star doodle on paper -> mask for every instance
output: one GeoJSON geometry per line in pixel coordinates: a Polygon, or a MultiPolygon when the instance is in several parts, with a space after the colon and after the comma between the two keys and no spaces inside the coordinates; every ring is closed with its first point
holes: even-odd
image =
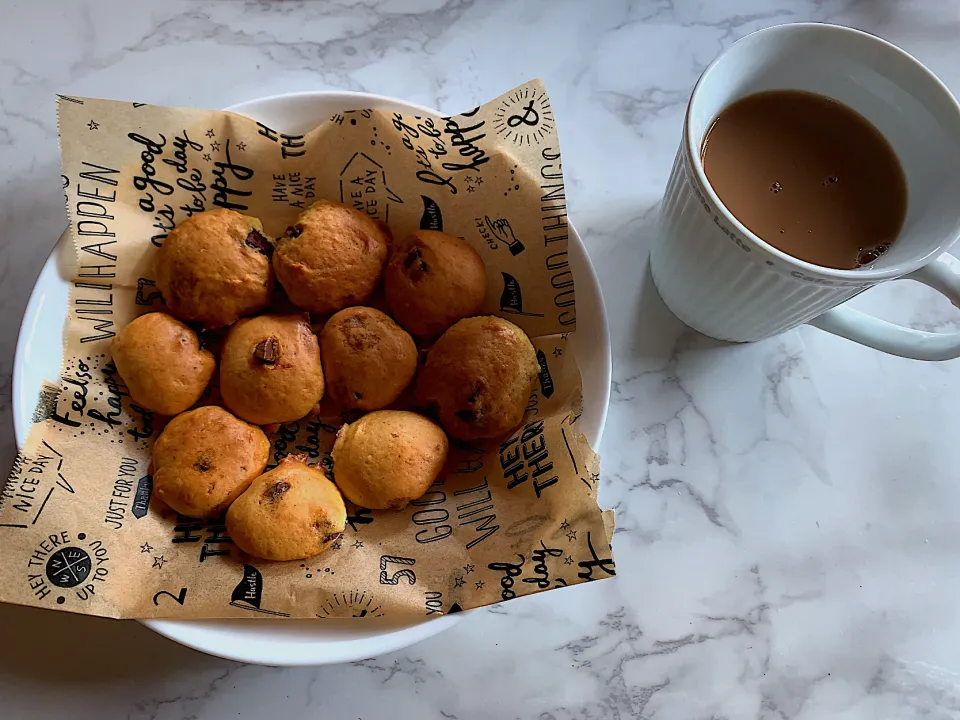
{"type": "Polygon", "coordinates": [[[591,472],[590,474],[590,478],[593,483],[593,484],[597,484],[599,482],[600,476],[598,472],[591,472]]]}
{"type": "Polygon", "coordinates": [[[216,152],[220,151],[220,145],[218,142],[214,141],[214,142],[210,144],[211,151],[216,152]]]}
{"type": "Polygon", "coordinates": [[[462,577],[459,577],[455,578],[455,588],[459,588],[464,586],[465,582],[463,578],[462,577]]]}
{"type": "Polygon", "coordinates": [[[474,181],[474,177],[470,175],[464,177],[464,181],[467,183],[471,183],[474,181]]]}
{"type": "Polygon", "coordinates": [[[333,550],[340,550],[342,546],[342,544],[340,540],[336,540],[331,546],[333,550]]]}
{"type": "Polygon", "coordinates": [[[465,575],[467,575],[474,571],[474,567],[476,567],[472,564],[469,564],[463,567],[465,575]]]}
{"type": "Polygon", "coordinates": [[[359,540],[358,540],[353,543],[353,547],[357,549],[359,549],[363,547],[363,542],[359,540]]]}
{"type": "Polygon", "coordinates": [[[477,580],[479,581],[476,581],[475,585],[478,590],[482,589],[485,583],[481,580],[477,580]]]}
{"type": "Polygon", "coordinates": [[[561,336],[561,340],[563,341],[567,341],[569,333],[562,333],[561,336]]]}
{"type": "Polygon", "coordinates": [[[571,556],[567,555],[564,559],[564,563],[565,565],[569,565],[573,564],[574,560],[571,556]]]}
{"type": "Polygon", "coordinates": [[[153,556],[153,563],[152,567],[162,569],[164,563],[168,562],[161,554],[160,556],[153,556]]]}
{"type": "Polygon", "coordinates": [[[570,526],[570,525],[566,519],[564,519],[560,525],[560,529],[563,530],[567,530],[570,526]]]}
{"type": "Polygon", "coordinates": [[[555,347],[552,353],[555,357],[559,358],[563,354],[563,350],[559,347],[555,347]]]}
{"type": "Polygon", "coordinates": [[[567,536],[569,541],[572,541],[576,539],[577,535],[577,531],[575,530],[570,530],[566,533],[566,537],[567,536]]]}
{"type": "Polygon", "coordinates": [[[88,124],[88,128],[91,130],[95,130],[99,129],[99,124],[95,121],[91,119],[91,120],[88,124]]]}
{"type": "Polygon", "coordinates": [[[478,175],[475,179],[475,184],[478,186],[482,184],[483,182],[483,178],[479,176],[478,175]]]}
{"type": "Polygon", "coordinates": [[[207,138],[211,138],[215,137],[215,133],[213,129],[211,127],[206,133],[207,138]]]}
{"type": "Polygon", "coordinates": [[[466,191],[471,193],[475,191],[476,189],[476,187],[472,185],[467,185],[466,187],[466,191]]]}
{"type": "Polygon", "coordinates": [[[205,153],[202,155],[202,159],[207,162],[210,162],[212,158],[210,154],[205,153]]]}
{"type": "Polygon", "coordinates": [[[151,553],[153,549],[153,547],[152,546],[145,542],[144,544],[140,546],[141,553],[151,553]]]}
{"type": "Polygon", "coordinates": [[[245,151],[246,147],[245,143],[241,141],[237,145],[237,149],[241,151],[245,151]]]}

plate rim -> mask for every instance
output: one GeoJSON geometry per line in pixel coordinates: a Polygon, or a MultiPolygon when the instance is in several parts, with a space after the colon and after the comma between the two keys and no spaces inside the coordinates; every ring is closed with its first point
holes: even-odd
{"type": "MultiPolygon", "coordinates": [[[[462,614],[447,615],[363,638],[350,638],[292,645],[280,639],[269,642],[256,642],[255,645],[269,645],[271,650],[260,648],[257,653],[244,652],[243,631],[235,629],[229,631],[240,635],[225,646],[190,636],[195,624],[217,621],[203,620],[143,619],[138,621],[153,631],[177,643],[208,654],[234,661],[279,666],[313,666],[358,660],[401,649],[437,634],[458,623],[469,610],[462,614]]],[[[61,235],[50,252],[35,281],[22,316],[16,342],[12,378],[12,393],[11,411],[13,415],[15,440],[19,449],[23,444],[29,431],[29,422],[25,428],[22,421],[23,413],[15,411],[15,405],[24,388],[23,373],[25,346],[32,341],[36,326],[27,322],[36,321],[45,298],[40,281],[44,274],[56,268],[56,255],[61,244],[69,241],[69,226],[61,235]]],[[[587,437],[594,449],[600,444],[608,414],[612,373],[612,355],[607,314],[598,276],[583,241],[571,221],[569,227],[572,241],[577,243],[585,259],[584,268],[596,293],[602,366],[602,407],[595,437],[587,437]]],[[[397,106],[417,109],[427,113],[442,114],[425,106],[378,94],[352,91],[324,90],[309,90],[264,96],[228,106],[225,110],[243,115],[245,109],[261,103],[274,104],[319,97],[351,100],[369,107],[397,106]]]]}

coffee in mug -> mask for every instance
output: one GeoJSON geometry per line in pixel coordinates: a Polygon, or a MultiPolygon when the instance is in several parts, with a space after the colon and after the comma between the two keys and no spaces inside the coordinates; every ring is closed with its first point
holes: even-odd
{"type": "Polygon", "coordinates": [[[815,265],[846,270],[869,266],[888,250],[901,230],[907,210],[907,188],[903,170],[889,142],[867,119],[845,105],[823,95],[795,90],[771,90],[748,95],[722,110],[706,134],[701,150],[701,160],[707,179],[726,208],[754,234],[785,253],[815,265]]]}
{"type": "Polygon", "coordinates": [[[938,360],[960,357],[960,333],[934,333],[896,325],[849,307],[845,302],[872,286],[903,278],[929,285],[960,307],[960,260],[945,251],[960,235],[960,104],[932,72],[904,51],[875,36],[854,29],[817,23],[799,23],[765,28],[734,43],[704,71],[692,93],[684,120],[682,139],[661,205],[657,240],[651,248],[650,267],[657,290],[668,307],[689,326],[717,339],[742,342],[760,340],[806,323],[882,351],[910,358],[938,360]]]}

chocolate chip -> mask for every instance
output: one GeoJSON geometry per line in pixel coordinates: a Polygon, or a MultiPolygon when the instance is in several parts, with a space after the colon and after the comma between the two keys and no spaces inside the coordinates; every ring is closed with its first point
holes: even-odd
{"type": "Polygon", "coordinates": [[[360,392],[356,391],[354,391],[353,394],[355,399],[358,399],[356,400],[362,399],[362,395],[360,392]]]}
{"type": "Polygon", "coordinates": [[[211,467],[213,462],[209,455],[204,454],[198,457],[197,461],[193,464],[193,468],[201,472],[205,472],[209,471],[211,467]]]}
{"type": "Polygon", "coordinates": [[[481,383],[477,383],[474,388],[474,392],[467,398],[467,402],[472,406],[470,409],[460,411],[456,413],[457,417],[466,422],[470,423],[479,421],[483,413],[483,403],[480,396],[483,386],[481,383]]]}
{"type": "Polygon", "coordinates": [[[264,491],[264,496],[272,503],[276,503],[284,493],[291,489],[291,485],[284,481],[278,481],[264,491]]]}
{"type": "Polygon", "coordinates": [[[416,281],[420,279],[427,273],[429,269],[426,263],[423,259],[421,249],[415,246],[408,251],[403,263],[405,269],[412,280],[416,281]]]}
{"type": "Polygon", "coordinates": [[[247,246],[256,250],[267,257],[271,257],[274,249],[272,245],[265,236],[255,229],[251,229],[245,240],[247,246]]]}
{"type": "Polygon", "coordinates": [[[267,365],[272,365],[276,363],[279,355],[279,341],[274,337],[270,337],[257,344],[254,350],[253,357],[262,364],[267,365]]]}
{"type": "Polygon", "coordinates": [[[299,224],[291,226],[286,229],[285,234],[286,237],[292,239],[299,237],[303,231],[303,226],[299,224]]]}
{"type": "Polygon", "coordinates": [[[342,536],[342,532],[338,532],[326,535],[322,540],[323,543],[327,543],[334,542],[342,536]]]}

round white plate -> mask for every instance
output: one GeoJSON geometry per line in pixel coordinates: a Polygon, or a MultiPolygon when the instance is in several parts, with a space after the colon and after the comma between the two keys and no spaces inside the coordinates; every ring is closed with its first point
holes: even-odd
{"type": "MultiPolygon", "coordinates": [[[[150,620],[143,624],[172,640],[201,651],[237,661],[273,665],[315,665],[359,660],[399,649],[436,634],[458,622],[462,615],[458,614],[420,622],[390,619],[342,620],[271,620],[265,619],[190,621],[150,620]]],[[[15,353],[13,380],[15,433],[19,447],[24,443],[43,380],[56,381],[60,372],[63,324],[67,314],[69,283],[74,255],[68,233],[64,233],[41,271],[26,308],[15,353]]],[[[595,448],[599,444],[606,416],[611,380],[611,352],[605,311],[598,280],[579,236],[571,224],[569,231],[569,255],[576,282],[577,329],[570,340],[583,377],[584,409],[578,425],[595,448]]],[[[337,112],[370,108],[394,109],[404,113],[433,112],[428,109],[383,96],[344,92],[308,92],[263,98],[227,108],[288,132],[306,132],[337,112]]]]}

